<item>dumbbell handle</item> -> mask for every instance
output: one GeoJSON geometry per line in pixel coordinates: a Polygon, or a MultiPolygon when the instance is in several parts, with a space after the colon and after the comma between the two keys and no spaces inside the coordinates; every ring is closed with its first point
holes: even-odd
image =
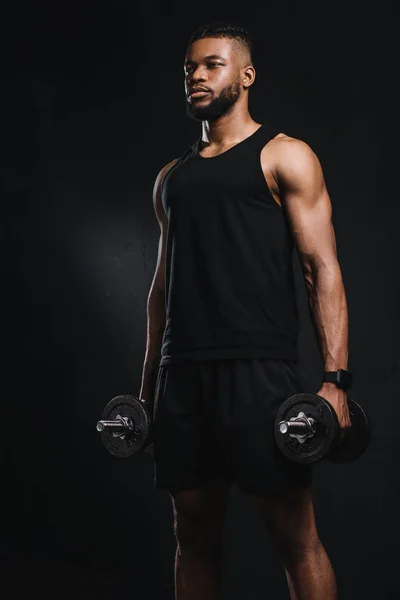
{"type": "Polygon", "coordinates": [[[97,431],[101,432],[106,431],[128,431],[132,429],[132,425],[130,421],[127,417],[119,417],[114,420],[102,420],[98,421],[96,427],[97,431]]]}
{"type": "Polygon", "coordinates": [[[279,431],[283,434],[287,433],[295,435],[307,435],[315,433],[313,427],[315,421],[311,418],[303,414],[305,413],[300,413],[295,420],[283,421],[279,422],[279,431]]]}

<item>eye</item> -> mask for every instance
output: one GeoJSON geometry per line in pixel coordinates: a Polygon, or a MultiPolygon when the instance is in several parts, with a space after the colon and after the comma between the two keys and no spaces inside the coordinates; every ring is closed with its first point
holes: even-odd
{"type": "Polygon", "coordinates": [[[209,67],[213,67],[221,65],[219,64],[221,63],[213,62],[209,62],[208,65],[209,67]]]}

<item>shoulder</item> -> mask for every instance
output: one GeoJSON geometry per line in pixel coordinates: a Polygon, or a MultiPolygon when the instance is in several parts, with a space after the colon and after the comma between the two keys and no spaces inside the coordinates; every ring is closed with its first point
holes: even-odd
{"type": "Polygon", "coordinates": [[[158,173],[156,177],[153,189],[153,193],[154,195],[161,194],[161,192],[162,186],[166,176],[179,160],[179,158],[176,158],[171,161],[162,167],[160,171],[158,173]]]}
{"type": "Polygon", "coordinates": [[[274,165],[276,174],[284,178],[288,177],[307,176],[311,173],[320,170],[320,163],[316,154],[306,142],[302,140],[288,135],[284,133],[278,133],[275,137],[270,140],[265,149],[269,154],[274,165]]]}
{"type": "Polygon", "coordinates": [[[162,184],[165,178],[168,173],[178,161],[180,159],[176,158],[171,161],[162,167],[158,174],[156,178],[155,185],[155,187],[161,187],[162,184]]]}
{"type": "Polygon", "coordinates": [[[284,133],[278,133],[275,137],[271,139],[269,143],[279,159],[286,162],[302,160],[306,161],[316,159],[316,154],[306,142],[300,139],[289,136],[284,133]]]}
{"type": "Polygon", "coordinates": [[[153,191],[153,205],[156,215],[158,219],[161,224],[165,224],[166,217],[162,202],[162,196],[161,191],[163,182],[167,174],[178,161],[180,159],[174,159],[162,167],[157,176],[154,184],[153,191]]]}

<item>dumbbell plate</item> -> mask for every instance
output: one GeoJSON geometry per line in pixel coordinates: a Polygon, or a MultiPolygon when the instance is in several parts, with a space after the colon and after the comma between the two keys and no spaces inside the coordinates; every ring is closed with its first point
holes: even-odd
{"type": "Polygon", "coordinates": [[[109,421],[117,419],[119,414],[131,419],[133,424],[133,431],[127,431],[122,434],[110,431],[102,431],[101,434],[102,441],[107,450],[114,456],[121,458],[127,458],[137,453],[148,443],[151,423],[148,411],[140,400],[130,395],[121,395],[114,398],[107,404],[102,413],[101,420],[109,421]]]}
{"type": "Polygon", "coordinates": [[[275,439],[280,450],[283,455],[290,460],[304,465],[313,464],[325,456],[331,449],[334,443],[336,434],[338,430],[338,422],[336,414],[333,407],[321,397],[316,394],[299,393],[289,398],[282,404],[277,413],[274,425],[274,431],[275,439]],[[296,438],[289,435],[289,433],[282,434],[279,429],[279,423],[297,417],[300,412],[304,413],[315,420],[315,434],[302,443],[296,438]]]}
{"type": "Polygon", "coordinates": [[[348,398],[348,402],[350,417],[353,426],[347,430],[343,439],[333,446],[327,457],[330,462],[339,463],[348,463],[354,461],[364,452],[368,445],[370,440],[370,425],[369,420],[362,406],[352,399],[348,398]]]}

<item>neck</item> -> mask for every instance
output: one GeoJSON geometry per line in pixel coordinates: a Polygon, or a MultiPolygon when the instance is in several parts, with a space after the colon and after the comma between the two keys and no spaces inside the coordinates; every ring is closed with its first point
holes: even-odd
{"type": "Polygon", "coordinates": [[[237,112],[224,115],[216,121],[203,121],[202,126],[202,141],[205,145],[212,146],[221,146],[227,144],[232,144],[240,141],[258,129],[259,125],[251,116],[247,110],[242,112],[237,112]]]}

